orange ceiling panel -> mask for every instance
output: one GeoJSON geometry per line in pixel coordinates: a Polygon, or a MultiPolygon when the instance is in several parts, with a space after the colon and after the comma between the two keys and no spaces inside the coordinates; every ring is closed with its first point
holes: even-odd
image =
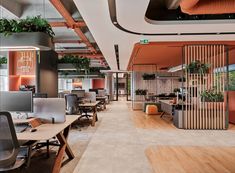
{"type": "Polygon", "coordinates": [[[165,67],[169,67],[168,68],[176,66],[182,64],[182,59],[183,55],[182,52],[182,48],[184,45],[193,44],[223,44],[228,45],[228,46],[230,50],[229,56],[231,60],[230,61],[230,65],[232,62],[235,63],[235,52],[234,50],[235,46],[235,42],[227,41],[225,42],[149,42],[151,43],[145,45],[141,44],[138,43],[134,45],[134,48],[132,52],[131,58],[130,58],[127,70],[132,70],[132,65],[135,64],[144,64],[142,65],[148,64],[152,64],[156,65],[158,70],[165,67]]]}

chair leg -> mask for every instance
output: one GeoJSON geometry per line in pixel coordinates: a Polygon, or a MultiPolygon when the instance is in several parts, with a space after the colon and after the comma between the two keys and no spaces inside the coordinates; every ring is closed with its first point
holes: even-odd
{"type": "Polygon", "coordinates": [[[49,145],[49,140],[46,141],[47,154],[47,158],[51,157],[50,156],[50,152],[49,147],[50,143],[49,145]]]}

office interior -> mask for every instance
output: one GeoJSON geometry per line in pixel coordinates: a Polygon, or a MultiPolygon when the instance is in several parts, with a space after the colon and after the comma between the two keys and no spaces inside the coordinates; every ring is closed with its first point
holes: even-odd
{"type": "Polygon", "coordinates": [[[109,173],[123,172],[132,173],[186,173],[197,172],[210,173],[235,172],[234,162],[235,158],[235,106],[235,40],[235,0],[164,0],[160,1],[152,0],[147,1],[137,0],[102,0],[98,1],[76,0],[1,0],[0,5],[0,172],[19,173],[88,173],[92,172],[109,173]]]}

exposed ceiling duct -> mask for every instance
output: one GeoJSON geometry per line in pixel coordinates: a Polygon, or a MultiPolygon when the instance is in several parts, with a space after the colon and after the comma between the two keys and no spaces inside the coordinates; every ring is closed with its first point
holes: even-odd
{"type": "Polygon", "coordinates": [[[192,15],[207,14],[222,14],[235,13],[235,0],[182,0],[180,4],[180,5],[182,12],[192,15]]]}
{"type": "Polygon", "coordinates": [[[89,41],[85,34],[82,31],[79,26],[79,23],[76,22],[68,11],[65,7],[63,3],[59,0],[50,0],[50,1],[57,10],[64,18],[66,22],[67,27],[73,28],[74,30],[77,34],[85,43],[90,50],[91,52],[96,53],[97,53],[96,49],[93,46],[89,41]]]}

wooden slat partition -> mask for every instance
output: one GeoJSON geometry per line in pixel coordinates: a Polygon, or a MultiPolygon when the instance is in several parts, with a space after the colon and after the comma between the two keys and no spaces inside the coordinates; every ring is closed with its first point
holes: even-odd
{"type": "Polygon", "coordinates": [[[196,73],[192,74],[187,69],[185,70],[186,84],[186,106],[185,110],[184,123],[185,129],[226,129],[226,104],[228,104],[226,101],[226,94],[225,89],[227,78],[227,63],[228,53],[225,45],[187,45],[183,47],[184,55],[184,62],[187,66],[192,62],[197,61],[197,60],[204,64],[210,64],[209,73],[196,73]],[[212,88],[215,88],[216,93],[222,92],[224,95],[224,102],[205,102],[201,97],[201,93],[212,88]]]}

